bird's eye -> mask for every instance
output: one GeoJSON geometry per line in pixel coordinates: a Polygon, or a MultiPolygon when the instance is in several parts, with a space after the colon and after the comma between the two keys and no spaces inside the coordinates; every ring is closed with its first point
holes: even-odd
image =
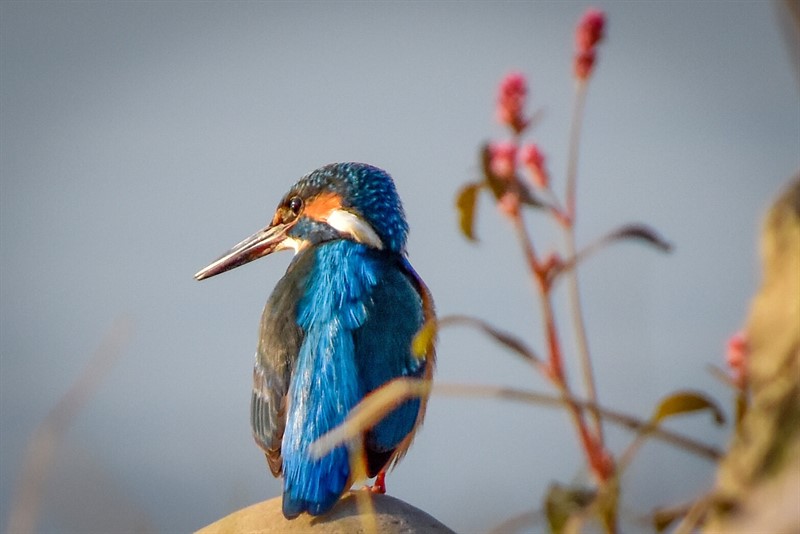
{"type": "Polygon", "coordinates": [[[292,216],[296,217],[300,212],[303,206],[303,202],[301,198],[297,196],[290,198],[288,205],[289,211],[291,212],[292,216]]]}

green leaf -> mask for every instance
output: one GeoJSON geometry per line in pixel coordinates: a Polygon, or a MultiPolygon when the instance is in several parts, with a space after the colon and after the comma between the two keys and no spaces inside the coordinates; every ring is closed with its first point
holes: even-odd
{"type": "Polygon", "coordinates": [[[472,241],[477,241],[474,231],[475,212],[477,201],[477,195],[483,184],[477,183],[470,183],[461,188],[457,196],[456,205],[458,211],[460,228],[465,237],[472,241]]]}
{"type": "Polygon", "coordinates": [[[725,418],[723,412],[712,399],[702,393],[690,391],[679,391],[668,396],[662,399],[654,413],[651,419],[652,424],[657,424],[664,419],[674,416],[702,410],[710,410],[717,425],[721,425],[725,423],[725,418]]]}

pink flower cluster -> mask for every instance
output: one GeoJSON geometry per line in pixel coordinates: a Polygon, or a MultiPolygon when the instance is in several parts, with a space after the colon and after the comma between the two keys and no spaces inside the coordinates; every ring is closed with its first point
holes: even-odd
{"type": "Polygon", "coordinates": [[[741,389],[745,387],[747,380],[747,358],[749,350],[746,334],[742,332],[738,332],[729,338],[727,345],[727,353],[726,357],[728,366],[731,371],[733,380],[737,387],[741,389]]]}
{"type": "Polygon", "coordinates": [[[508,180],[512,180],[516,174],[517,146],[514,142],[507,141],[501,142],[494,142],[489,145],[490,167],[493,174],[497,176],[508,180]]]}
{"type": "Polygon", "coordinates": [[[527,94],[527,84],[524,75],[518,72],[512,72],[505,77],[500,84],[497,102],[497,119],[500,123],[508,126],[518,135],[527,127],[528,121],[524,114],[524,107],[527,94]]]}
{"type": "Polygon", "coordinates": [[[536,143],[531,143],[524,146],[521,151],[521,159],[527,168],[529,172],[534,185],[540,188],[547,188],[549,185],[549,176],[545,167],[545,157],[536,143]]]}
{"type": "Polygon", "coordinates": [[[508,180],[515,180],[519,162],[525,167],[532,182],[536,187],[543,188],[549,187],[549,175],[545,167],[545,157],[537,144],[533,143],[528,143],[519,148],[516,143],[509,141],[502,141],[489,144],[490,168],[492,173],[498,177],[508,180]]]}
{"type": "Polygon", "coordinates": [[[500,123],[509,127],[515,135],[515,141],[494,142],[489,145],[490,167],[491,171],[495,176],[511,181],[516,180],[518,166],[518,162],[522,163],[529,172],[531,180],[536,187],[548,188],[549,178],[544,165],[544,157],[538,146],[532,143],[520,147],[517,140],[530,123],[524,112],[528,89],[527,82],[523,74],[518,72],[512,72],[505,76],[499,86],[497,105],[497,118],[500,123]]]}
{"type": "Polygon", "coordinates": [[[576,53],[574,61],[574,68],[575,76],[580,80],[585,80],[591,75],[596,58],[596,46],[604,37],[605,16],[603,12],[599,10],[590,8],[584,14],[578,24],[575,35],[576,41],[576,53]]]}

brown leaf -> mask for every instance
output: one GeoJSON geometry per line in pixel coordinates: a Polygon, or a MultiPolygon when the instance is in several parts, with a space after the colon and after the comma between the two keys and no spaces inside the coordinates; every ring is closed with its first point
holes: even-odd
{"type": "Polygon", "coordinates": [[[635,223],[623,226],[607,236],[606,239],[609,241],[625,239],[631,239],[640,240],[652,245],[664,252],[671,251],[672,245],[663,238],[653,229],[643,224],[635,223]]]}
{"type": "Polygon", "coordinates": [[[439,322],[440,326],[444,326],[448,324],[465,324],[475,327],[479,329],[499,343],[524,358],[534,363],[543,363],[540,357],[521,340],[509,333],[500,330],[488,323],[478,318],[460,315],[452,315],[442,318],[439,322]]]}
{"type": "Polygon", "coordinates": [[[655,510],[652,516],[652,521],[653,527],[657,533],[664,532],[672,524],[677,520],[685,516],[687,511],[685,508],[672,508],[670,509],[659,509],[655,510]]]}
{"type": "Polygon", "coordinates": [[[662,399],[654,413],[651,419],[653,424],[657,424],[666,418],[674,416],[702,410],[710,410],[717,425],[721,425],[725,423],[725,418],[723,412],[712,399],[702,393],[689,391],[679,391],[668,396],[662,399]]]}
{"type": "Polygon", "coordinates": [[[458,193],[456,201],[456,205],[458,212],[460,229],[467,239],[473,241],[477,241],[474,231],[475,209],[476,209],[478,193],[484,184],[478,183],[467,183],[458,193]]]}
{"type": "Polygon", "coordinates": [[[655,247],[664,252],[671,251],[671,244],[664,239],[654,230],[647,226],[642,224],[635,223],[625,225],[608,234],[597,239],[581,250],[574,256],[566,259],[559,265],[552,270],[551,277],[554,278],[558,275],[571,269],[576,268],[578,264],[584,261],[589,257],[594,254],[617,241],[628,239],[641,240],[655,247]]]}
{"type": "Polygon", "coordinates": [[[572,515],[583,511],[593,500],[596,494],[593,490],[586,488],[564,486],[554,482],[549,488],[545,500],[545,510],[549,526],[551,532],[557,534],[563,532],[567,523],[572,515]]]}

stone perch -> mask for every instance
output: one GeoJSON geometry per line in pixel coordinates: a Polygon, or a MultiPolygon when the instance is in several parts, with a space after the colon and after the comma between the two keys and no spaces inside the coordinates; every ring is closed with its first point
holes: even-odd
{"type": "MultiPolygon", "coordinates": [[[[198,534],[227,534],[236,533],[283,534],[302,533],[325,534],[357,534],[365,532],[363,523],[357,508],[355,492],[351,492],[342,498],[328,514],[315,517],[304,513],[292,520],[286,520],[282,513],[282,500],[280,496],[239,510],[197,531],[198,534]]],[[[452,530],[428,514],[405,502],[387,495],[373,494],[372,499],[378,532],[382,534],[412,534],[416,533],[435,534],[455,534],[452,530]]]]}

